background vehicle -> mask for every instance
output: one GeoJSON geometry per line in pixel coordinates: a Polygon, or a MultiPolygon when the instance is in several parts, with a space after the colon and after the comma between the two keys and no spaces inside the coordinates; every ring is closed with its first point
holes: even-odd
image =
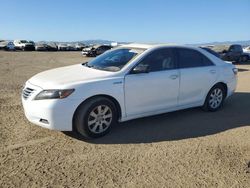
{"type": "Polygon", "coordinates": [[[82,53],[81,51],[82,55],[87,55],[89,52],[93,47],[94,46],[86,46],[82,49],[82,53]]]}
{"type": "Polygon", "coordinates": [[[36,51],[47,51],[47,45],[43,43],[36,43],[35,48],[36,51]]]}
{"type": "Polygon", "coordinates": [[[223,50],[223,52],[221,54],[222,59],[226,61],[244,62],[248,62],[246,61],[250,60],[250,54],[245,52],[244,53],[241,45],[234,44],[236,45],[233,45],[229,46],[228,50],[223,50]]]}
{"type": "Polygon", "coordinates": [[[237,70],[232,63],[227,63],[202,49],[183,46],[175,46],[163,45],[157,46],[147,45],[131,44],[115,49],[103,54],[87,63],[54,69],[37,74],[26,82],[22,95],[22,101],[24,108],[26,117],[32,122],[43,127],[64,131],[76,130],[85,137],[99,137],[105,135],[117,121],[125,121],[137,118],[188,108],[201,106],[208,111],[215,111],[221,108],[225,99],[234,93],[236,88],[237,78],[237,70]]]}
{"type": "Polygon", "coordinates": [[[75,45],[75,49],[79,51],[84,50],[82,49],[86,46],[82,43],[76,43],[75,45]]]}
{"type": "Polygon", "coordinates": [[[33,41],[27,41],[30,43],[34,45],[35,47],[35,42],[33,41]]]}
{"type": "Polygon", "coordinates": [[[108,45],[98,45],[100,46],[95,46],[89,51],[88,52],[86,55],[86,56],[91,57],[95,57],[107,51],[108,49],[109,51],[112,47],[108,45]]]}
{"type": "Polygon", "coordinates": [[[69,44],[71,43],[67,44],[67,51],[76,51],[77,50],[74,44],[69,44]]]}
{"type": "Polygon", "coordinates": [[[63,44],[62,43],[58,44],[58,51],[67,51],[68,49],[68,48],[67,44],[63,44]]]}
{"type": "Polygon", "coordinates": [[[28,50],[31,51],[35,50],[35,47],[33,43],[29,42],[26,40],[14,40],[14,42],[13,42],[15,46],[15,48],[19,50],[28,51],[28,50]]]}
{"type": "Polygon", "coordinates": [[[6,50],[9,51],[14,51],[15,49],[15,44],[14,46],[13,42],[9,41],[1,41],[0,44],[0,49],[6,50]]]}
{"type": "Polygon", "coordinates": [[[58,46],[55,44],[57,43],[52,42],[45,44],[48,46],[46,47],[48,51],[57,51],[58,50],[58,46]]]}

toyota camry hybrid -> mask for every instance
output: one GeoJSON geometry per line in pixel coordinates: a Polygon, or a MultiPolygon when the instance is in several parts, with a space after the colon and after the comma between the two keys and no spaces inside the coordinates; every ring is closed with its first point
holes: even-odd
{"type": "Polygon", "coordinates": [[[222,107],[224,100],[234,93],[236,88],[237,80],[237,70],[233,64],[224,61],[204,50],[200,48],[174,45],[156,45],[130,44],[110,50],[86,63],[63,67],[50,70],[40,73],[34,76],[27,81],[22,92],[22,101],[26,117],[31,122],[46,128],[63,131],[76,131],[85,137],[99,137],[105,135],[117,122],[121,122],[137,118],[159,114],[177,110],[195,107],[201,107],[207,111],[215,111],[222,107]]]}

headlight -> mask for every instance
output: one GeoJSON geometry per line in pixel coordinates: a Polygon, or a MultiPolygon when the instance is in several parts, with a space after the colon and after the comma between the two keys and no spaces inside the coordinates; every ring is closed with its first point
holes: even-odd
{"type": "Polygon", "coordinates": [[[62,99],[67,97],[74,92],[74,89],[68,89],[64,90],[44,90],[39,93],[35,98],[35,100],[51,99],[62,99]]]}

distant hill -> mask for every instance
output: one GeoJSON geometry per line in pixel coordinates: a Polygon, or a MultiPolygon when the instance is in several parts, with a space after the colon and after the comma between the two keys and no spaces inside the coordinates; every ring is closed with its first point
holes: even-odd
{"type": "Polygon", "coordinates": [[[39,41],[36,43],[44,43],[53,42],[58,44],[59,43],[71,44],[82,43],[88,45],[94,44],[101,45],[105,44],[109,45],[113,42],[118,42],[120,44],[126,44],[129,42],[122,42],[107,40],[97,39],[93,39],[95,40],[89,40],[75,41],[65,42],[67,41],[62,42],[61,40],[61,42],[55,41],[39,41]]]}
{"type": "Polygon", "coordinates": [[[78,41],[80,42],[88,45],[91,44],[111,44],[111,43],[116,41],[105,40],[99,39],[95,39],[97,40],[88,40],[78,41]]]}
{"type": "Polygon", "coordinates": [[[214,45],[226,45],[239,44],[243,46],[250,46],[250,40],[245,40],[247,41],[232,41],[216,42],[205,43],[193,44],[188,44],[186,45],[199,46],[214,45]]]}

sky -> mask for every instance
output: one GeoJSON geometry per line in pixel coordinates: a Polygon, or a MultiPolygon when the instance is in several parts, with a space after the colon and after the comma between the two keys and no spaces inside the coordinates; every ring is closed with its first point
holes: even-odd
{"type": "Polygon", "coordinates": [[[245,40],[250,40],[250,0],[91,0],[43,0],[39,1],[33,0],[0,0],[0,39],[24,39],[38,41],[44,40],[61,41],[78,41],[92,39],[103,39],[116,41],[133,42],[158,43],[174,43],[189,44],[209,42],[215,42],[245,40]]]}

